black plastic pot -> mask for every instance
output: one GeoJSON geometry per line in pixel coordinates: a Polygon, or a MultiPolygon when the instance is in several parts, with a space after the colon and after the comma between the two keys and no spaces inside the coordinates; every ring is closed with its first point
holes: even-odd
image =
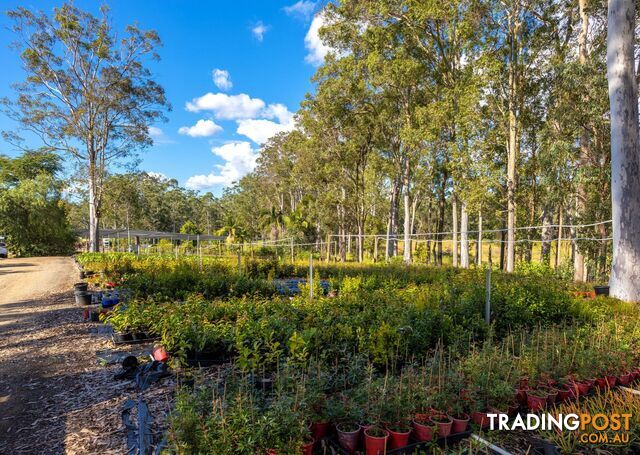
{"type": "Polygon", "coordinates": [[[84,282],[74,283],[74,290],[77,291],[86,292],[88,289],[88,283],[84,282]]]}
{"type": "Polygon", "coordinates": [[[141,341],[149,339],[146,332],[133,332],[132,335],[134,341],[141,341]]]}
{"type": "Polygon", "coordinates": [[[609,287],[608,285],[606,286],[594,286],[594,290],[596,295],[610,296],[609,295],[609,287]]]}
{"type": "Polygon", "coordinates": [[[273,388],[273,379],[267,378],[254,378],[253,383],[254,381],[254,387],[258,390],[265,392],[271,392],[273,388]]]}
{"type": "Polygon", "coordinates": [[[223,364],[231,360],[229,355],[224,349],[214,349],[202,351],[192,350],[187,352],[187,357],[186,361],[189,366],[198,366],[203,367],[223,364]]]}
{"type": "Polygon", "coordinates": [[[77,305],[91,305],[92,298],[92,294],[90,292],[78,291],[77,291],[73,294],[75,294],[75,300],[77,305]]]}
{"type": "Polygon", "coordinates": [[[114,332],[113,335],[113,341],[116,343],[121,343],[125,342],[133,340],[132,339],[132,335],[131,333],[121,332],[114,332]]]}

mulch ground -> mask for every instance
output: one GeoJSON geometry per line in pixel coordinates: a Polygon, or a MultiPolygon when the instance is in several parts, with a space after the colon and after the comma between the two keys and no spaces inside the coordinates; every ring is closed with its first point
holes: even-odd
{"type": "Polygon", "coordinates": [[[107,337],[97,332],[101,324],[84,322],[81,308],[75,306],[73,293],[69,292],[34,301],[13,303],[22,315],[16,322],[0,327],[0,454],[126,454],[126,430],[121,419],[122,405],[129,398],[136,400],[141,396],[147,401],[153,420],[152,429],[157,443],[165,428],[167,414],[171,408],[174,385],[173,377],[165,378],[140,394],[131,380],[113,380],[113,375],[120,370],[120,365],[100,363],[98,353],[117,351],[107,337]],[[38,310],[30,312],[30,307],[38,310]]]}

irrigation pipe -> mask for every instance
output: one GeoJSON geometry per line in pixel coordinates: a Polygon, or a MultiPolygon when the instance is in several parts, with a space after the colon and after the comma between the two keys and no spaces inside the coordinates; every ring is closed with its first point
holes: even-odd
{"type": "Polygon", "coordinates": [[[625,391],[628,392],[638,395],[640,395],[640,390],[638,390],[623,386],[620,386],[620,389],[625,391]]]}
{"type": "Polygon", "coordinates": [[[495,445],[475,434],[470,434],[471,438],[479,442],[487,447],[492,451],[500,455],[512,455],[511,453],[495,445]]]}

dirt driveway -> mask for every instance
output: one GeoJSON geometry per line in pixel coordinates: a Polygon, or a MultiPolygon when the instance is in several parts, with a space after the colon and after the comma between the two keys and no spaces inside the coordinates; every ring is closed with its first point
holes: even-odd
{"type": "Polygon", "coordinates": [[[47,310],[43,307],[22,305],[19,303],[48,297],[52,295],[69,291],[78,277],[78,273],[72,259],[67,257],[42,257],[40,258],[14,259],[0,260],[0,326],[15,323],[25,316],[32,316],[36,312],[47,310]]]}
{"type": "MultiPolygon", "coordinates": [[[[96,333],[100,324],[83,322],[82,309],[74,304],[73,283],[78,281],[78,270],[70,257],[37,258],[0,260],[0,454],[126,454],[126,432],[121,420],[122,403],[127,399],[138,395],[131,381],[114,381],[113,376],[120,365],[99,365],[97,352],[113,352],[113,346],[105,336],[96,333]]],[[[157,401],[164,408],[169,404],[165,398],[157,401]]],[[[152,393],[162,392],[156,388],[152,393]]]]}

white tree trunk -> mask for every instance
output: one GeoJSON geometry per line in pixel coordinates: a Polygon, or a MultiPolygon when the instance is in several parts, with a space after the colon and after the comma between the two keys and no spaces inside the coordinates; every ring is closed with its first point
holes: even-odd
{"type": "Polygon", "coordinates": [[[516,53],[512,44],[509,66],[509,88],[508,111],[508,142],[507,171],[507,226],[506,271],[513,272],[515,264],[515,236],[516,214],[516,202],[515,198],[516,184],[516,165],[518,157],[519,146],[517,125],[516,106],[516,98],[518,94],[518,81],[516,73],[516,53]]]}
{"type": "Polygon", "coordinates": [[[406,263],[412,263],[411,224],[411,208],[410,185],[410,161],[409,157],[405,157],[404,184],[404,244],[403,261],[406,263]]]}
{"type": "Polygon", "coordinates": [[[610,292],[612,296],[627,301],[640,301],[640,159],[638,145],[638,104],[637,86],[634,69],[635,14],[635,2],[631,0],[610,0],[608,14],[607,60],[609,95],[611,116],[611,153],[613,244],[613,259],[610,280],[610,292]]]}
{"type": "Polygon", "coordinates": [[[558,210],[559,210],[558,217],[558,231],[557,244],[555,264],[556,270],[561,264],[562,239],[563,229],[563,209],[561,205],[558,210]]]}
{"type": "Polygon", "coordinates": [[[465,202],[461,202],[461,231],[460,235],[461,245],[460,260],[462,268],[469,268],[469,255],[468,232],[468,214],[465,202]]]}
{"type": "Polygon", "coordinates": [[[552,222],[551,215],[551,211],[546,205],[543,210],[542,221],[543,224],[541,237],[542,237],[541,251],[540,262],[548,265],[550,260],[551,244],[553,233],[551,227],[552,222]]]}
{"type": "Polygon", "coordinates": [[[482,232],[483,228],[482,224],[483,224],[482,212],[480,210],[478,213],[478,228],[477,247],[476,264],[481,267],[482,261],[482,237],[483,233],[482,232]]]}
{"type": "Polygon", "coordinates": [[[397,250],[397,242],[396,238],[398,230],[397,228],[398,220],[398,196],[401,189],[401,185],[399,179],[394,179],[392,186],[392,191],[390,197],[390,205],[389,218],[387,227],[387,231],[385,253],[385,260],[388,261],[390,257],[394,257],[397,250]]]}
{"type": "Polygon", "coordinates": [[[452,218],[453,231],[452,252],[452,263],[453,267],[458,267],[458,223],[457,204],[457,200],[454,194],[452,201],[452,211],[453,209],[452,218]]]}
{"type": "Polygon", "coordinates": [[[406,263],[412,263],[411,229],[411,204],[409,192],[407,187],[405,187],[404,200],[404,244],[403,261],[406,263]]]}
{"type": "MultiPolygon", "coordinates": [[[[585,65],[587,61],[588,55],[587,45],[589,22],[589,17],[586,11],[587,7],[587,0],[578,0],[581,25],[578,41],[579,59],[580,64],[585,65]]],[[[580,245],[574,239],[574,281],[581,282],[586,281],[585,264],[585,258],[580,245]]],[[[590,137],[584,130],[580,137],[580,151],[579,166],[584,168],[588,164],[590,144],[590,137]]],[[[586,199],[584,183],[579,183],[576,200],[576,207],[577,215],[580,216],[584,210],[584,200],[586,199]]],[[[576,228],[574,238],[578,236],[578,231],[576,228]]]]}
{"type": "Polygon", "coordinates": [[[88,181],[89,185],[89,252],[99,252],[99,203],[97,195],[97,191],[94,173],[93,173],[90,168],[88,181]]]}

